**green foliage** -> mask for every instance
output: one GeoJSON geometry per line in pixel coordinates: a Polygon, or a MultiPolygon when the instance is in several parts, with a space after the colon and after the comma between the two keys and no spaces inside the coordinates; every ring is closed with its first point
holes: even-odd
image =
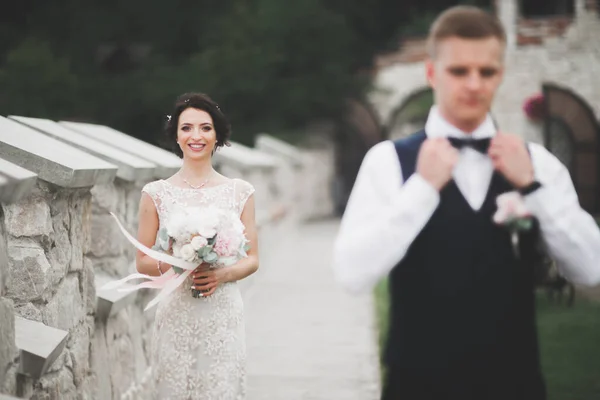
{"type": "Polygon", "coordinates": [[[45,117],[66,116],[76,108],[78,83],[78,79],[72,72],[68,60],[57,56],[46,42],[29,37],[6,55],[6,61],[0,71],[0,86],[2,90],[0,94],[0,108],[4,115],[18,113],[32,116],[45,117]]]}
{"type": "Polygon", "coordinates": [[[233,122],[234,140],[249,144],[257,132],[281,132],[293,138],[314,120],[337,118],[347,97],[362,97],[368,84],[368,72],[374,54],[384,48],[394,48],[398,33],[417,25],[424,27],[438,9],[458,2],[444,1],[422,1],[408,6],[396,0],[313,0],[292,1],[270,0],[174,0],[170,2],[151,0],[100,0],[36,2],[25,0],[14,3],[15,11],[0,19],[0,88],[0,115],[17,114],[59,119],[74,119],[105,124],[155,143],[160,143],[162,125],[176,96],[186,91],[201,91],[211,95],[233,122]]]}

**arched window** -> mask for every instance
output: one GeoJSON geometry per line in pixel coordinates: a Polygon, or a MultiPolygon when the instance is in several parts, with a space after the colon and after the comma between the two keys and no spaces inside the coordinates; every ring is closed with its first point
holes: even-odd
{"type": "Polygon", "coordinates": [[[544,134],[545,146],[569,168],[582,207],[592,214],[600,214],[600,126],[593,111],[586,101],[572,91],[554,84],[546,83],[543,88],[546,109],[544,134]]]}
{"type": "Polygon", "coordinates": [[[434,102],[432,89],[429,87],[424,87],[412,93],[393,110],[386,125],[389,139],[394,140],[401,138],[418,131],[424,128],[430,109],[434,102]]]}

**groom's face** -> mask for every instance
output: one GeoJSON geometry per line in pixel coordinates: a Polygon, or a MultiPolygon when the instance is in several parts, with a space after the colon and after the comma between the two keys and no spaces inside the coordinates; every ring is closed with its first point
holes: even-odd
{"type": "Polygon", "coordinates": [[[434,57],[427,64],[427,78],[434,91],[436,103],[445,118],[454,125],[466,131],[470,131],[476,128],[485,118],[489,110],[497,89],[502,81],[503,71],[504,43],[494,37],[479,39],[467,39],[456,37],[452,37],[441,40],[437,45],[434,57]]]}

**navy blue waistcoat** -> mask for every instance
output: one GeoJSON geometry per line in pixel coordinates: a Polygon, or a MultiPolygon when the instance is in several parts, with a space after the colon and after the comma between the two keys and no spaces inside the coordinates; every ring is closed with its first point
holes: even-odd
{"type": "MultiPolygon", "coordinates": [[[[540,375],[535,314],[533,262],[539,257],[535,245],[539,237],[539,227],[520,235],[520,259],[514,255],[508,230],[493,223],[492,217],[496,210],[496,196],[515,189],[498,173],[494,172],[484,203],[480,210],[473,210],[452,180],[440,191],[441,201],[431,218],[409,248],[404,258],[392,271],[389,278],[390,300],[390,325],[384,361],[393,369],[417,371],[434,376],[454,376],[470,371],[481,373],[500,374],[508,379],[514,378],[536,381],[540,375]]],[[[426,137],[425,131],[395,142],[405,182],[414,173],[419,149],[426,137]]]]}

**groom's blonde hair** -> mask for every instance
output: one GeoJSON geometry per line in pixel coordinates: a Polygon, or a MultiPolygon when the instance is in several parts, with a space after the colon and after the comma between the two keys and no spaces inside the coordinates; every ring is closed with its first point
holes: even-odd
{"type": "Polygon", "coordinates": [[[506,43],[506,32],[500,21],[493,15],[479,8],[472,6],[456,6],[448,9],[438,16],[431,26],[428,37],[427,44],[427,51],[430,58],[435,58],[438,44],[445,39],[455,37],[466,39],[485,39],[491,37],[495,37],[504,44],[506,43]]]}

